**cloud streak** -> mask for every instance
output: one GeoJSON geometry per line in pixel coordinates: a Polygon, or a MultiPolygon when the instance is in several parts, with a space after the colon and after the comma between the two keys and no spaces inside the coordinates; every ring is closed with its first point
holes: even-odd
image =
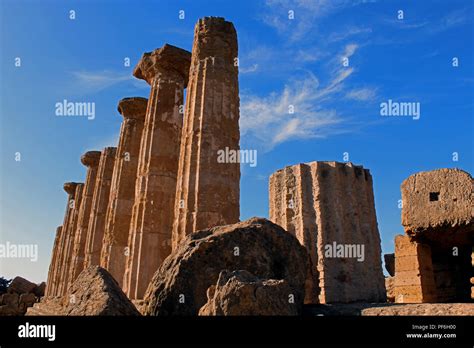
{"type": "Polygon", "coordinates": [[[376,89],[372,88],[369,88],[365,87],[367,88],[353,89],[347,92],[345,96],[347,99],[359,101],[373,101],[376,97],[376,89]]]}
{"type": "Polygon", "coordinates": [[[268,25],[274,28],[281,34],[288,34],[290,41],[298,41],[303,39],[307,36],[308,32],[312,31],[317,28],[318,19],[324,18],[344,9],[357,6],[362,4],[375,2],[375,0],[295,0],[266,0],[266,6],[268,11],[263,17],[263,21],[268,25]],[[294,19],[289,19],[290,15],[289,11],[293,11],[294,19]]]}
{"type": "MultiPolygon", "coordinates": [[[[325,103],[344,90],[344,83],[354,71],[352,68],[347,68],[338,63],[334,69],[332,75],[327,83],[322,86],[315,75],[308,72],[304,78],[295,80],[285,85],[282,91],[272,93],[266,96],[242,95],[241,112],[241,131],[244,138],[259,144],[263,144],[263,151],[269,151],[277,145],[287,141],[314,138],[322,138],[335,134],[343,133],[349,131],[341,127],[344,120],[342,116],[338,114],[334,108],[325,106],[325,103]]],[[[355,53],[357,46],[352,44],[346,46],[342,55],[350,56],[355,53]]]]}
{"type": "Polygon", "coordinates": [[[136,79],[128,72],[121,73],[107,70],[101,71],[75,71],[71,72],[75,88],[84,93],[95,93],[122,83],[132,83],[134,87],[139,88],[146,87],[146,83],[136,79]]]}

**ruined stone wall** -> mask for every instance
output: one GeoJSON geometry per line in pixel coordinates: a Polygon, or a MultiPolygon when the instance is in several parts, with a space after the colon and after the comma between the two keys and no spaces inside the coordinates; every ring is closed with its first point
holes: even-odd
{"type": "Polygon", "coordinates": [[[410,176],[401,184],[402,200],[402,224],[407,235],[403,240],[401,236],[396,237],[396,263],[400,266],[396,271],[396,282],[397,302],[434,302],[465,301],[470,299],[470,288],[469,279],[473,273],[469,258],[474,244],[474,201],[473,180],[470,174],[458,169],[444,169],[422,172],[410,176]],[[411,249],[411,258],[400,256],[405,254],[411,249]],[[411,273],[407,273],[406,269],[400,270],[400,267],[410,267],[411,273]]]}
{"type": "MultiPolygon", "coordinates": [[[[447,233],[449,229],[454,232],[454,228],[461,228],[470,225],[469,230],[474,231],[474,201],[473,180],[470,174],[464,171],[457,169],[440,169],[427,172],[423,172],[417,173],[407,178],[401,185],[402,201],[402,223],[406,233],[413,236],[418,233],[423,234],[431,233],[436,234],[436,229],[441,229],[447,233]]],[[[433,236],[434,240],[439,236],[433,236]]]]}
{"type": "Polygon", "coordinates": [[[381,262],[380,238],[377,225],[372,185],[372,178],[368,170],[350,163],[326,162],[313,162],[287,167],[272,174],[269,182],[270,204],[270,219],[296,236],[309,252],[312,264],[312,273],[308,275],[306,290],[306,303],[350,302],[355,301],[383,301],[385,297],[385,288],[381,262]],[[333,245],[349,245],[363,247],[363,260],[358,262],[356,257],[327,257],[327,252],[333,245]]]}
{"type": "Polygon", "coordinates": [[[428,245],[419,243],[412,242],[408,236],[398,235],[395,238],[395,273],[394,290],[395,302],[400,303],[412,303],[437,302],[436,293],[436,288],[431,257],[431,249],[428,245]]]}

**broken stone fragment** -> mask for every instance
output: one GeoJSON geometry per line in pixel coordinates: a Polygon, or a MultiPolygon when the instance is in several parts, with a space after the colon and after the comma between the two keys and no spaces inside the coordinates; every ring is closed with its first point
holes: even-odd
{"type": "MultiPolygon", "coordinates": [[[[200,310],[198,314],[203,316],[218,315],[232,316],[249,315],[261,316],[266,315],[278,316],[297,315],[301,312],[303,302],[296,303],[294,300],[294,290],[289,286],[287,281],[282,279],[259,279],[249,272],[242,270],[232,272],[225,270],[220,273],[219,278],[216,285],[210,286],[207,293],[208,301],[200,310]]],[[[298,297],[301,301],[302,297],[300,293],[298,297]]]]}
{"type": "Polygon", "coordinates": [[[302,303],[304,296],[304,286],[308,262],[308,258],[305,248],[301,246],[295,237],[288,233],[279,226],[263,218],[252,218],[252,219],[231,225],[226,225],[204,230],[188,235],[175,251],[164,262],[155,274],[148,288],[145,298],[145,315],[197,315],[200,309],[207,301],[207,289],[216,283],[222,270],[246,270],[261,279],[268,279],[285,280],[294,295],[294,303],[302,303]]]}
{"type": "Polygon", "coordinates": [[[36,287],[36,284],[29,281],[28,280],[18,276],[13,279],[8,288],[8,292],[11,293],[23,294],[32,292],[36,287]]]}
{"type": "Polygon", "coordinates": [[[98,266],[93,266],[84,269],[74,283],[72,284],[63,300],[63,315],[70,315],[87,316],[102,315],[112,316],[123,315],[135,316],[140,314],[123,292],[113,277],[104,269],[98,266]]]}

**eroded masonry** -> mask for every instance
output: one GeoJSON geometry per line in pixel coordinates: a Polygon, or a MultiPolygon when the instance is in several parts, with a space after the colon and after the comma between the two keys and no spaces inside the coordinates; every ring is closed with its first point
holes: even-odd
{"type": "Polygon", "coordinates": [[[371,176],[369,170],[348,163],[330,162],[312,162],[287,167],[272,174],[270,178],[269,191],[270,220],[274,222],[296,236],[300,243],[306,247],[310,257],[311,265],[306,284],[306,303],[322,303],[363,301],[380,302],[385,300],[385,289],[382,269],[380,240],[376,217],[371,176]]]}
{"type": "Polygon", "coordinates": [[[65,188],[69,195],[64,223],[57,231],[50,268],[47,295],[61,297],[86,267],[98,265],[108,269],[130,299],[141,299],[153,275],[166,257],[184,236],[202,228],[239,221],[239,195],[240,165],[235,163],[217,163],[217,151],[226,148],[239,149],[239,115],[237,37],[233,24],[217,17],[207,17],[199,20],[196,26],[192,52],[167,44],[142,56],[133,73],[136,78],[145,80],[151,87],[149,99],[134,97],[121,100],[117,109],[124,119],[121,127],[118,148],[106,148],[102,151],[89,151],[80,159],[87,168],[85,184],[68,183],[65,188]],[[183,100],[184,90],[189,84],[186,105],[183,100]]]}
{"type": "Polygon", "coordinates": [[[472,279],[474,275],[473,262],[474,228],[474,205],[473,178],[469,173],[456,169],[442,169],[426,172],[420,172],[409,177],[401,184],[402,200],[402,224],[406,233],[395,238],[395,265],[394,292],[395,302],[403,303],[424,302],[467,302],[474,298],[472,279]]]}

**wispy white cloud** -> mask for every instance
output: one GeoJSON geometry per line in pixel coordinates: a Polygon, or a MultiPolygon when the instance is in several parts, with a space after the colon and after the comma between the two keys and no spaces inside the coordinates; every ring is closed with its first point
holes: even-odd
{"type": "Polygon", "coordinates": [[[101,71],[72,71],[74,86],[83,93],[95,93],[118,84],[127,82],[131,83],[138,88],[145,87],[146,83],[140,81],[135,78],[128,72],[117,72],[106,70],[101,71]]]}
{"type": "Polygon", "coordinates": [[[386,23],[392,26],[394,26],[400,29],[405,30],[412,30],[425,28],[429,26],[431,22],[427,21],[420,21],[416,19],[409,20],[407,19],[397,19],[392,18],[384,20],[386,23]]]}
{"type": "Polygon", "coordinates": [[[353,37],[357,35],[369,34],[372,33],[372,29],[368,27],[364,27],[350,26],[339,32],[334,32],[330,34],[328,38],[328,42],[337,42],[345,40],[353,37]]]}
{"type": "MultiPolygon", "coordinates": [[[[241,110],[241,120],[240,124],[243,137],[255,138],[260,144],[264,144],[264,151],[270,150],[275,146],[286,141],[298,139],[320,138],[348,131],[342,127],[343,119],[333,107],[324,104],[344,89],[344,83],[354,70],[337,63],[328,82],[322,85],[316,76],[310,72],[302,79],[294,80],[290,83],[286,84],[282,91],[272,93],[266,96],[242,95],[241,110]]],[[[346,45],[343,54],[350,56],[356,51],[358,45],[346,45]]]]}
{"type": "Polygon", "coordinates": [[[253,64],[253,65],[246,67],[240,67],[239,69],[239,73],[243,74],[255,72],[258,70],[259,65],[257,64],[253,64]]]}
{"type": "Polygon", "coordinates": [[[371,101],[375,99],[376,97],[376,89],[367,87],[363,88],[355,89],[353,89],[347,92],[345,96],[348,99],[350,99],[358,101],[371,101]]]}
{"type": "Polygon", "coordinates": [[[309,62],[314,62],[319,61],[328,55],[327,52],[323,52],[320,48],[321,47],[317,47],[315,48],[299,49],[296,54],[295,57],[295,61],[304,63],[309,62]]]}
{"type": "Polygon", "coordinates": [[[288,34],[288,38],[292,41],[297,41],[305,38],[309,32],[317,28],[318,23],[318,19],[326,17],[343,9],[356,6],[367,3],[375,2],[375,0],[285,0],[266,0],[267,11],[263,17],[264,22],[268,25],[275,28],[278,32],[288,34]],[[293,11],[294,19],[290,19],[289,11],[293,11]]]}
{"type": "Polygon", "coordinates": [[[441,22],[443,26],[443,27],[447,29],[464,23],[470,18],[468,14],[470,12],[472,17],[472,11],[469,11],[466,9],[458,9],[460,10],[455,10],[447,14],[446,16],[442,18],[441,22]]]}
{"type": "Polygon", "coordinates": [[[400,29],[419,31],[423,36],[436,34],[466,23],[470,20],[472,20],[472,10],[465,8],[452,11],[440,18],[420,19],[413,19],[409,20],[405,18],[401,20],[392,18],[388,19],[385,19],[385,22],[400,29]]]}
{"type": "Polygon", "coordinates": [[[343,54],[339,57],[344,58],[349,58],[355,53],[359,46],[357,44],[353,43],[346,45],[343,54]]]}

